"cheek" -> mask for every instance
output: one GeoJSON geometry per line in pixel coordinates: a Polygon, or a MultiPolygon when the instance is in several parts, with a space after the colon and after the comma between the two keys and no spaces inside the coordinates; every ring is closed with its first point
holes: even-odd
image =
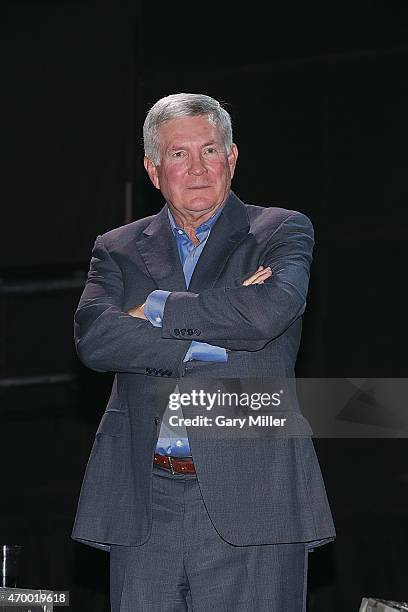
{"type": "Polygon", "coordinates": [[[216,174],[218,179],[220,183],[224,183],[230,180],[231,176],[231,172],[229,166],[225,166],[225,164],[220,164],[216,171],[216,174]]]}
{"type": "Polygon", "coordinates": [[[166,170],[166,183],[173,188],[177,189],[178,186],[182,184],[184,174],[183,170],[181,168],[173,167],[166,170]]]}

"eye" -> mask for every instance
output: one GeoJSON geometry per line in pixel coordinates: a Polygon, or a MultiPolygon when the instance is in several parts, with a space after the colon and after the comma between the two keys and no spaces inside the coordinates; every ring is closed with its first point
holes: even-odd
{"type": "Polygon", "coordinates": [[[209,156],[213,155],[217,153],[217,148],[214,146],[209,146],[204,149],[204,155],[208,155],[209,156]]]}
{"type": "Polygon", "coordinates": [[[172,153],[172,157],[176,159],[179,159],[185,157],[186,153],[185,151],[181,150],[180,151],[176,151],[172,153]]]}

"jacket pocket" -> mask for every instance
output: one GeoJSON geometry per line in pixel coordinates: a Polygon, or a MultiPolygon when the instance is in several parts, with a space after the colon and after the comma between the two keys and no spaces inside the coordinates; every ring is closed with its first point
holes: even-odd
{"type": "Polygon", "coordinates": [[[116,437],[122,436],[123,432],[123,426],[124,412],[116,410],[107,410],[103,415],[99,424],[99,426],[96,432],[95,437],[101,434],[116,437]]]}

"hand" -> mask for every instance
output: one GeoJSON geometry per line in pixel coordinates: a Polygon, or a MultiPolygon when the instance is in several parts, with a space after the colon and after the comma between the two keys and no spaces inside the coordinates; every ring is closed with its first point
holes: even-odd
{"type": "Polygon", "coordinates": [[[272,272],[270,267],[264,268],[263,266],[259,266],[256,272],[243,282],[242,285],[246,286],[254,284],[263,284],[265,280],[271,276],[272,272]]]}
{"type": "Polygon", "coordinates": [[[144,313],[144,309],[145,303],[142,304],[134,307],[127,311],[129,315],[146,320],[147,320],[147,318],[144,313]]]}

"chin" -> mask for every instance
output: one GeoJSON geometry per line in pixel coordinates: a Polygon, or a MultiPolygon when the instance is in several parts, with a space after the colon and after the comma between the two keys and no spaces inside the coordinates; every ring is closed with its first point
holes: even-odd
{"type": "Polygon", "coordinates": [[[206,210],[218,205],[217,202],[217,198],[209,196],[198,196],[191,199],[187,202],[185,206],[187,210],[196,211],[198,212],[206,210]]]}

